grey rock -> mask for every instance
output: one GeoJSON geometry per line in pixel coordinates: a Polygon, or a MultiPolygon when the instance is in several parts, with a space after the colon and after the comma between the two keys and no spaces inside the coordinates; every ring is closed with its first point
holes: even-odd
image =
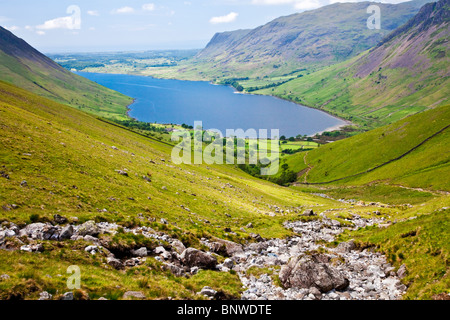
{"type": "Polygon", "coordinates": [[[215,253],[223,253],[228,256],[232,256],[236,254],[240,254],[244,252],[242,245],[236,243],[231,241],[219,239],[217,239],[217,241],[212,243],[211,246],[211,250],[215,253]]]}
{"type": "Polygon", "coordinates": [[[200,294],[201,294],[208,297],[212,298],[216,296],[217,292],[218,291],[216,291],[210,287],[209,286],[205,286],[201,291],[200,294]]]}
{"type": "Polygon", "coordinates": [[[182,263],[191,268],[196,267],[215,270],[217,263],[217,259],[209,254],[193,248],[188,248],[182,253],[181,258],[182,263]]]}
{"type": "Polygon", "coordinates": [[[41,291],[40,296],[38,300],[52,300],[52,295],[50,294],[46,291],[43,292],[42,293],[41,291]]]}
{"type": "Polygon", "coordinates": [[[347,242],[343,242],[339,244],[336,248],[336,250],[337,252],[346,253],[350,252],[356,248],[354,241],[351,241],[347,242]]]}
{"type": "Polygon", "coordinates": [[[177,252],[180,254],[182,254],[186,248],[182,242],[178,240],[174,240],[171,244],[172,246],[175,250],[177,252]]]}
{"type": "Polygon", "coordinates": [[[252,223],[248,223],[246,226],[246,228],[253,228],[254,227],[252,223]]]}
{"type": "Polygon", "coordinates": [[[97,300],[102,301],[107,301],[109,300],[103,297],[101,297],[97,300]]]}
{"type": "Polygon", "coordinates": [[[148,255],[148,251],[146,247],[142,247],[142,248],[136,250],[132,250],[131,253],[134,255],[132,256],[141,257],[146,257],[148,255]]]}
{"type": "Polygon", "coordinates": [[[128,291],[124,293],[123,298],[124,299],[146,299],[146,297],[144,293],[139,291],[128,291]]]}
{"type": "Polygon", "coordinates": [[[234,263],[233,260],[232,260],[228,258],[223,262],[223,266],[229,269],[232,269],[234,267],[234,263]]]}
{"type": "Polygon", "coordinates": [[[407,274],[407,269],[405,264],[404,264],[398,269],[397,274],[397,276],[401,279],[405,278],[407,274]]]}
{"type": "Polygon", "coordinates": [[[79,227],[78,232],[79,235],[84,236],[88,235],[96,237],[99,233],[99,229],[95,223],[94,221],[87,221],[79,227]]]}
{"type": "Polygon", "coordinates": [[[316,216],[316,215],[312,209],[308,209],[304,211],[302,215],[305,216],[316,216]]]}
{"type": "Polygon", "coordinates": [[[55,214],[54,217],[54,221],[58,224],[64,224],[68,222],[68,219],[58,214],[55,214]]]}
{"type": "Polygon", "coordinates": [[[5,281],[10,279],[10,276],[6,274],[2,274],[0,277],[0,280],[5,281]]]}
{"type": "Polygon", "coordinates": [[[322,292],[327,292],[334,289],[339,290],[345,290],[349,285],[349,281],[341,272],[325,263],[321,262],[321,258],[320,255],[306,255],[293,258],[288,264],[282,267],[279,276],[281,282],[285,288],[310,288],[315,287],[322,292]]]}
{"type": "Polygon", "coordinates": [[[69,226],[64,227],[61,232],[59,236],[59,239],[62,240],[67,240],[71,238],[72,237],[74,233],[74,229],[72,225],[67,225],[69,226]]]}
{"type": "Polygon", "coordinates": [[[165,269],[170,271],[173,274],[178,277],[180,277],[184,275],[184,270],[176,265],[171,263],[164,263],[164,267],[165,269]]]}
{"type": "Polygon", "coordinates": [[[61,300],[70,301],[74,300],[74,297],[72,292],[66,292],[66,294],[65,292],[61,298],[61,300]]]}
{"type": "Polygon", "coordinates": [[[115,258],[112,257],[108,257],[110,258],[107,258],[107,264],[111,266],[117,270],[121,270],[124,269],[125,266],[124,265],[121,261],[115,258]]]}

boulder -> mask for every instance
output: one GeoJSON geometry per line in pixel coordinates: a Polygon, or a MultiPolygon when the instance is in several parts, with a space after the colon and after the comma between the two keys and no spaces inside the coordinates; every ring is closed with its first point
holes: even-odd
{"type": "Polygon", "coordinates": [[[60,299],[63,300],[70,301],[74,300],[74,296],[72,292],[68,292],[64,293],[60,299]]]}
{"type": "Polygon", "coordinates": [[[211,251],[215,253],[222,253],[228,256],[232,256],[236,254],[240,254],[245,252],[244,251],[242,245],[236,243],[231,241],[219,239],[215,240],[217,241],[211,244],[211,251]]]}
{"type": "Polygon", "coordinates": [[[115,258],[110,257],[108,258],[107,259],[107,264],[118,270],[120,270],[124,269],[124,264],[119,260],[115,258]]]}
{"type": "Polygon", "coordinates": [[[316,215],[312,209],[308,209],[304,211],[302,215],[303,216],[316,216],[316,215]]]}
{"type": "Polygon", "coordinates": [[[61,232],[59,236],[60,241],[61,240],[65,240],[69,239],[73,236],[74,232],[74,229],[72,225],[67,225],[69,226],[64,227],[61,232]]]}
{"type": "Polygon", "coordinates": [[[321,257],[318,255],[305,255],[293,258],[287,265],[283,266],[280,272],[279,277],[282,284],[285,288],[304,288],[308,289],[314,287],[324,293],[333,290],[345,290],[349,285],[349,280],[339,271],[326,263],[321,262],[328,260],[321,257]]]}
{"type": "Polygon", "coordinates": [[[217,264],[217,259],[209,254],[193,248],[188,248],[182,253],[181,258],[182,263],[191,268],[193,267],[197,267],[205,269],[215,269],[217,264]]]}
{"type": "Polygon", "coordinates": [[[94,221],[90,220],[92,221],[88,221],[81,225],[78,230],[78,234],[82,236],[90,235],[91,236],[96,236],[99,234],[99,230],[97,226],[94,221]]]}
{"type": "Polygon", "coordinates": [[[33,239],[37,239],[42,240],[43,238],[43,232],[45,226],[47,226],[43,223],[34,223],[28,225],[24,228],[20,230],[19,235],[19,237],[25,236],[33,239]]]}
{"type": "Polygon", "coordinates": [[[146,297],[144,293],[139,291],[128,291],[124,293],[123,298],[124,299],[146,299],[146,297]]]}
{"type": "Polygon", "coordinates": [[[200,294],[201,294],[208,297],[212,298],[216,296],[217,292],[218,291],[216,291],[210,287],[209,286],[205,286],[201,291],[200,294]]]}
{"type": "Polygon", "coordinates": [[[182,242],[178,240],[174,240],[171,244],[172,246],[175,250],[177,252],[180,254],[182,254],[186,248],[182,242]]]}
{"type": "Polygon", "coordinates": [[[50,294],[46,291],[43,292],[42,293],[41,291],[40,296],[38,300],[52,300],[52,295],[50,294]]]}
{"type": "Polygon", "coordinates": [[[146,247],[142,247],[142,248],[136,250],[132,250],[131,252],[133,256],[140,257],[146,257],[148,254],[147,248],[146,247]]]}

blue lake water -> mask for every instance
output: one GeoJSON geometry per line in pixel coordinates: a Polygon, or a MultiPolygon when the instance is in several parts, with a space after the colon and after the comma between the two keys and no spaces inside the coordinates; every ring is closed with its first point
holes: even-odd
{"type": "Polygon", "coordinates": [[[204,129],[219,129],[225,135],[227,129],[269,129],[279,129],[281,134],[289,137],[301,134],[311,135],[344,123],[344,121],[321,111],[301,106],[297,104],[268,96],[251,95],[236,93],[232,87],[214,85],[208,82],[203,82],[157,79],[149,77],[125,75],[103,74],[78,72],[78,74],[109,88],[136,99],[130,107],[129,116],[145,122],[183,124],[194,125],[194,121],[202,121],[204,129]]]}

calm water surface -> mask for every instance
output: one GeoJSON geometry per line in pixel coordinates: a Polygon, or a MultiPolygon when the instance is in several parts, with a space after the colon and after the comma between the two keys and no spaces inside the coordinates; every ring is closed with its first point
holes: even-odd
{"type": "Polygon", "coordinates": [[[158,79],[140,76],[104,74],[78,72],[78,74],[109,88],[134,98],[135,102],[130,107],[130,116],[144,122],[184,124],[194,125],[194,121],[203,121],[203,129],[219,129],[225,134],[227,129],[279,129],[281,134],[289,137],[301,134],[311,135],[335,126],[344,124],[344,121],[317,110],[305,107],[270,96],[249,95],[236,93],[232,87],[215,85],[208,82],[200,82],[158,79]]]}

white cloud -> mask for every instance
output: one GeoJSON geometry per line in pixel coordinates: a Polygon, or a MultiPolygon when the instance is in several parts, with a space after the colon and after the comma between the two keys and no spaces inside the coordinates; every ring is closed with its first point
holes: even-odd
{"type": "Polygon", "coordinates": [[[151,3],[147,3],[147,4],[142,5],[142,9],[145,11],[154,11],[156,7],[155,4],[151,3]]]}
{"type": "Polygon", "coordinates": [[[234,12],[232,12],[227,15],[223,16],[213,17],[210,19],[210,23],[213,24],[229,23],[235,21],[237,18],[239,14],[234,12]]]}
{"type": "Polygon", "coordinates": [[[41,30],[65,29],[72,30],[76,30],[81,29],[81,11],[78,6],[72,5],[67,8],[67,13],[72,15],[71,16],[61,17],[50,20],[45,21],[44,24],[36,26],[36,29],[41,30]]]}
{"type": "Polygon", "coordinates": [[[4,28],[12,32],[16,31],[20,29],[20,27],[16,26],[9,26],[11,27],[6,27],[4,28]]]}
{"type": "Polygon", "coordinates": [[[45,35],[45,32],[41,30],[36,31],[37,34],[43,36],[41,35],[45,35]]]}
{"type": "Polygon", "coordinates": [[[115,10],[112,11],[113,14],[128,14],[133,13],[135,12],[134,8],[126,6],[125,7],[119,8],[115,10]]]}
{"type": "Polygon", "coordinates": [[[89,14],[87,15],[94,16],[99,16],[99,12],[95,10],[90,10],[86,12],[89,14]]]}
{"type": "Polygon", "coordinates": [[[44,24],[36,26],[37,29],[42,30],[63,29],[67,29],[71,30],[75,29],[79,29],[79,27],[72,17],[62,17],[50,20],[44,22],[44,24]]]}
{"type": "Polygon", "coordinates": [[[335,2],[340,1],[350,2],[351,1],[361,1],[359,0],[304,0],[252,0],[252,4],[257,5],[293,5],[295,9],[299,10],[312,9],[317,8],[324,5],[335,2]]]}

